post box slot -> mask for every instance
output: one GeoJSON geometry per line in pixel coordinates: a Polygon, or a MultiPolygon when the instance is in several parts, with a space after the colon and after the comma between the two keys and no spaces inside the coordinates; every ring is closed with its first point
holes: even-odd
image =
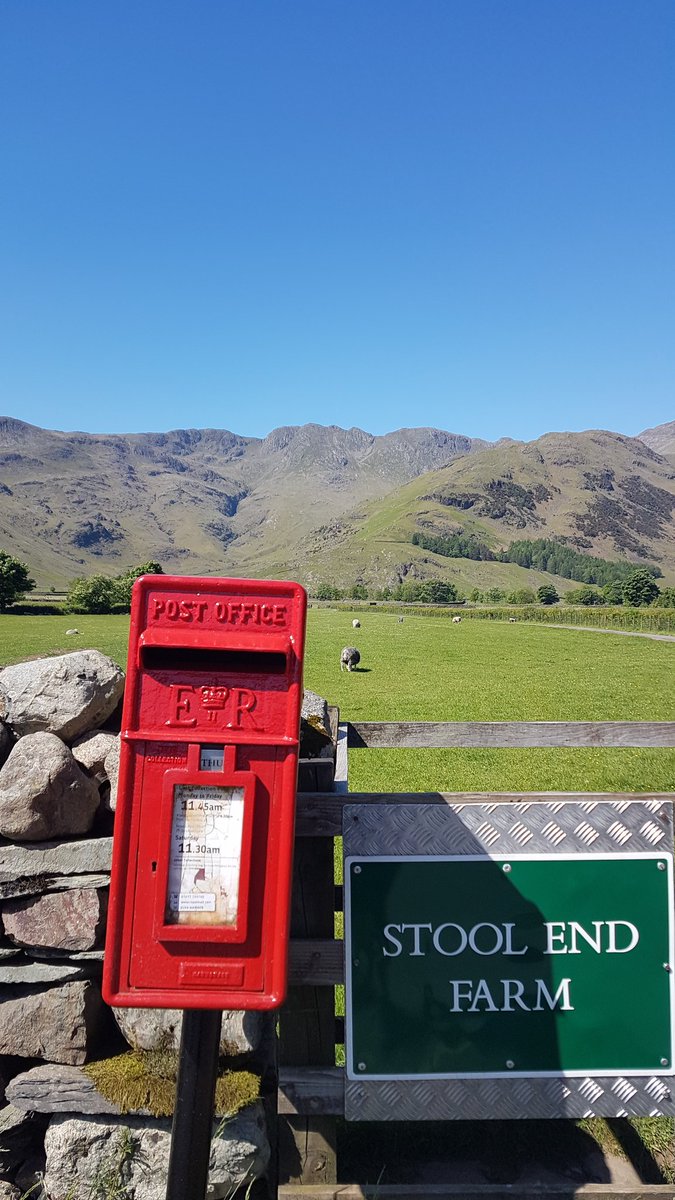
{"type": "Polygon", "coordinates": [[[286,655],[280,652],[270,651],[235,650],[159,646],[155,645],[143,645],[142,650],[142,665],[145,670],[180,672],[194,671],[199,672],[217,672],[221,674],[240,674],[285,675],[287,668],[286,655]]]}

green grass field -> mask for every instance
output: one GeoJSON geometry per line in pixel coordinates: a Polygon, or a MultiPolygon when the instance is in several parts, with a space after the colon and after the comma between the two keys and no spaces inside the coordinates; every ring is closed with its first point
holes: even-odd
{"type": "MultiPolygon", "coordinates": [[[[394,613],[361,612],[362,628],[353,630],[350,613],[315,607],[309,611],[305,684],[339,707],[343,720],[675,720],[675,643],[517,623],[463,621],[459,626],[432,616],[406,616],[402,624],[394,613]],[[352,673],[339,671],[340,648],[354,644],[362,651],[361,669],[352,673]]],[[[626,791],[675,790],[675,750],[370,750],[350,752],[350,789],[373,791],[555,790],[626,791]]],[[[89,646],[98,648],[124,666],[126,659],[128,616],[98,617],[11,616],[0,616],[0,664],[89,646]],[[66,637],[65,630],[75,626],[80,635],[66,637]]]]}

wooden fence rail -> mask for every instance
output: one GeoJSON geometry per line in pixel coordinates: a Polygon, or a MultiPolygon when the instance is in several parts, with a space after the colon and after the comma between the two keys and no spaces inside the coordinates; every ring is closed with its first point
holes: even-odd
{"type": "MultiPolygon", "coordinates": [[[[355,1200],[362,1197],[394,1198],[491,1197],[514,1195],[514,1189],[492,1186],[390,1185],[371,1188],[337,1183],[336,1119],[344,1114],[344,1074],[335,1064],[335,1046],[343,1040],[343,1022],[335,1016],[335,986],[344,980],[343,942],[335,936],[335,911],[340,909],[341,891],[334,882],[334,839],[342,834],[342,812],[345,804],[513,804],[520,801],[673,800],[670,793],[444,792],[410,793],[350,793],[347,789],[347,748],[554,747],[675,748],[675,721],[671,722],[362,722],[340,726],[334,791],[299,791],[297,801],[294,891],[289,970],[289,998],[279,1020],[278,1138],[278,1176],[273,1192],[282,1200],[355,1200]]],[[[641,1196],[675,1200],[675,1188],[659,1185],[641,1185],[639,1193],[612,1185],[586,1185],[568,1190],[552,1187],[518,1188],[518,1196],[610,1198],[620,1200],[641,1196]]]]}
{"type": "Polygon", "coordinates": [[[382,722],[356,723],[348,726],[348,746],[355,748],[498,748],[593,747],[638,748],[675,746],[675,724],[670,722],[463,722],[441,723],[419,722],[382,722]]]}

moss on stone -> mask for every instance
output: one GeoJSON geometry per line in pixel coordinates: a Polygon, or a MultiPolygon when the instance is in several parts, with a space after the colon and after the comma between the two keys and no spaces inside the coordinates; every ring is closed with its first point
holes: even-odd
{"type": "MultiPolygon", "coordinates": [[[[145,1112],[158,1117],[171,1117],[174,1110],[178,1061],[178,1053],[165,1050],[141,1051],[131,1050],[120,1055],[88,1064],[81,1068],[102,1095],[117,1106],[122,1114],[145,1112]]],[[[249,1071],[234,1071],[223,1068],[217,1078],[215,1096],[215,1116],[230,1117],[260,1096],[260,1078],[249,1071]]]]}

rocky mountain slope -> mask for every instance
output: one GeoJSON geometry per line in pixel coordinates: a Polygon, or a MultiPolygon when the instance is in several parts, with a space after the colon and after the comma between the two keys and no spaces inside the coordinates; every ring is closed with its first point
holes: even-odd
{"type": "Polygon", "coordinates": [[[675,420],[646,430],[638,435],[639,439],[650,448],[662,456],[666,456],[675,459],[675,420]]]}
{"type": "Polygon", "coordinates": [[[100,435],[47,431],[7,417],[0,419],[0,546],[28,562],[40,585],[65,585],[72,577],[97,572],[116,574],[131,564],[154,558],[174,572],[284,574],[291,555],[297,555],[311,529],[352,509],[354,505],[386,493],[423,472],[486,447],[486,442],[432,429],[404,429],[378,438],[361,430],[313,425],[277,428],[264,439],[245,438],[224,430],[181,430],[158,434],[100,435]]]}
{"type": "MultiPolygon", "coordinates": [[[[378,574],[396,577],[457,574],[465,585],[482,587],[502,574],[507,586],[516,586],[512,565],[449,560],[410,544],[413,532],[445,537],[460,532],[474,535],[495,551],[506,547],[514,539],[551,537],[561,539],[580,551],[609,559],[619,558],[659,564],[669,580],[675,577],[675,472],[673,465],[639,440],[604,431],[589,431],[582,433],[551,433],[530,443],[503,442],[413,480],[361,513],[316,533],[307,548],[304,567],[319,575],[326,553],[341,561],[346,578],[367,574],[376,561],[378,574]]],[[[532,572],[517,582],[532,585],[532,572]]]]}
{"type": "Polygon", "coordinates": [[[310,585],[319,581],[396,583],[408,575],[449,577],[466,586],[537,584],[532,574],[512,565],[444,559],[410,544],[414,531],[445,535],[460,530],[472,532],[496,550],[521,537],[559,537],[592,554],[659,563],[667,577],[675,576],[675,464],[649,445],[668,447],[675,423],[645,432],[644,441],[605,431],[548,434],[529,444],[502,438],[496,445],[434,429],[403,429],[383,436],[315,424],[275,429],[265,439],[246,438],[224,430],[181,430],[156,434],[104,435],[47,431],[10,418],[0,419],[0,546],[28,563],[40,586],[64,586],[75,576],[95,573],[114,574],[149,558],[160,560],[167,572],[295,576],[310,585]]]}

